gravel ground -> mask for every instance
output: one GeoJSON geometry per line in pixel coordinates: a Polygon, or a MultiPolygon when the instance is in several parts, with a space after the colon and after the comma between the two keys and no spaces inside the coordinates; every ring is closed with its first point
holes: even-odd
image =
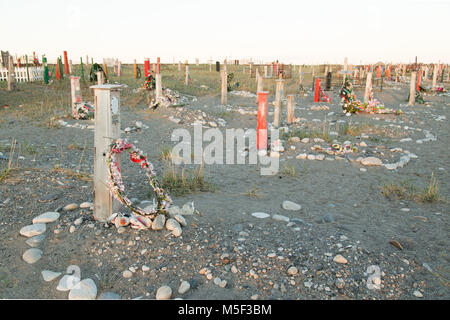
{"type": "MultiPolygon", "coordinates": [[[[378,130],[376,135],[366,131],[352,139],[354,143],[365,142],[368,146],[339,160],[301,160],[294,158],[301,153],[310,153],[314,142],[306,143],[284,141],[285,152],[280,157],[280,167],[291,164],[297,172],[295,176],[279,173],[273,177],[259,175],[260,165],[205,165],[205,177],[215,185],[215,191],[173,196],[174,206],[193,201],[198,212],[186,217],[188,224],[179,238],[166,231],[137,231],[127,227],[122,234],[113,226],[94,221],[90,209],[62,210],[68,203],[93,202],[92,183],[86,177],[72,174],[77,169],[91,175],[93,171],[93,129],[61,126],[50,128],[24,123],[12,118],[1,125],[0,144],[5,158],[12,137],[22,144],[20,169],[12,172],[0,185],[0,232],[3,236],[0,245],[0,298],[67,299],[67,293],[56,290],[59,279],[45,283],[41,274],[42,269],[65,273],[69,265],[79,265],[82,279],[93,278],[99,294],[111,291],[126,299],[140,298],[154,299],[158,288],[164,285],[171,286],[174,298],[200,299],[449,299],[449,212],[447,200],[450,193],[448,166],[450,137],[448,123],[450,99],[445,96],[424,96],[429,105],[402,107],[405,115],[354,115],[348,118],[341,112],[337,92],[333,92],[329,110],[314,111],[308,108],[314,105],[311,96],[296,96],[295,116],[304,119],[295,125],[318,123],[315,119],[332,123],[365,123],[378,130]],[[22,254],[29,248],[19,230],[32,222],[33,217],[48,211],[59,211],[62,215],[56,222],[48,223],[45,238],[39,246],[44,253],[40,260],[30,265],[22,260],[22,254]],[[387,199],[379,187],[384,183],[408,180],[420,191],[426,186],[433,172],[437,180],[442,201],[427,203],[404,199],[387,199]],[[389,151],[397,147],[418,155],[404,167],[391,171],[383,167],[365,167],[355,161],[358,156],[376,155],[389,164],[399,160],[400,154],[389,151]],[[257,211],[289,217],[289,222],[251,216],[257,211]],[[300,211],[286,211],[281,206],[285,199],[302,205],[300,211]],[[182,280],[190,282],[190,288],[184,295],[177,292],[182,280]],[[80,216],[84,221],[70,234],[69,229],[80,216]],[[426,137],[426,129],[437,141],[415,142],[426,137]],[[375,277],[379,288],[369,289],[366,284],[375,277]],[[256,189],[261,196],[253,199],[245,193],[256,189]],[[335,262],[337,254],[343,256],[347,263],[335,262]],[[391,244],[392,239],[401,244],[402,250],[391,244]],[[131,269],[131,278],[125,278],[123,272],[131,269]],[[66,170],[54,170],[55,165],[66,170]]],[[[170,136],[175,128],[187,128],[192,131],[192,122],[200,118],[215,122],[220,128],[254,128],[256,124],[256,98],[229,95],[229,107],[220,106],[219,97],[202,97],[191,99],[189,105],[182,108],[159,108],[153,111],[143,107],[128,107],[124,102],[121,108],[121,128],[132,127],[138,120],[150,128],[121,135],[146,152],[160,175],[164,164],[159,158],[163,145],[171,145],[170,136]],[[238,108],[252,112],[241,114],[238,108]],[[174,118],[183,120],[177,124],[174,118]]],[[[148,201],[148,189],[138,168],[123,162],[125,184],[128,197],[148,201]]],[[[408,88],[404,85],[387,87],[374,95],[390,108],[405,104],[408,88]]],[[[91,126],[93,121],[78,121],[66,118],[65,123],[91,126]]]]}

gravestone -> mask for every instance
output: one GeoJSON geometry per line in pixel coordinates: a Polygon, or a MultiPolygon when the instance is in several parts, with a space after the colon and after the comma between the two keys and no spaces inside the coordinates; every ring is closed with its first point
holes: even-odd
{"type": "Polygon", "coordinates": [[[220,62],[218,61],[216,61],[216,71],[219,72],[220,72],[220,62]]]}

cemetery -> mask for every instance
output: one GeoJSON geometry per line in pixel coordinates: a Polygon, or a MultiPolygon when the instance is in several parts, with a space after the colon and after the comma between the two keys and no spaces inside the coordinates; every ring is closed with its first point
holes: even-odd
{"type": "Polygon", "coordinates": [[[1,298],[90,299],[375,299],[448,298],[448,146],[449,68],[444,64],[352,65],[345,59],[343,65],[287,65],[277,62],[258,64],[229,61],[202,63],[197,62],[160,63],[160,57],[127,64],[118,60],[69,64],[66,51],[53,64],[36,58],[18,68],[19,60],[4,52],[0,98],[1,231],[3,235],[1,248],[0,291],[1,298]],[[257,138],[235,151],[248,160],[251,152],[279,161],[279,167],[268,175],[259,174],[261,163],[239,165],[233,164],[195,162],[176,164],[171,131],[181,128],[193,132],[196,126],[208,130],[244,129],[257,130],[257,138]],[[15,75],[21,70],[38,75],[19,82],[15,75]],[[273,130],[280,132],[277,140],[270,138],[273,130]]]}

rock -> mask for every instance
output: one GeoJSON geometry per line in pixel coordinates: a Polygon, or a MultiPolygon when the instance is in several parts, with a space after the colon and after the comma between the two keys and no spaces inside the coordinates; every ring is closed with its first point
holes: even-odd
{"type": "Polygon", "coordinates": [[[45,238],[45,234],[41,234],[30,238],[26,240],[26,243],[31,247],[37,247],[45,238]]]}
{"type": "Polygon", "coordinates": [[[29,237],[31,237],[39,235],[45,232],[46,230],[46,224],[40,223],[36,223],[38,224],[29,225],[22,228],[19,232],[22,236],[29,237]]]}
{"type": "Polygon", "coordinates": [[[178,214],[174,216],[174,218],[181,226],[186,227],[187,225],[186,219],[183,216],[179,214],[178,214]]]}
{"type": "Polygon", "coordinates": [[[177,215],[181,215],[182,212],[178,206],[170,206],[167,210],[168,214],[173,217],[177,215]]]}
{"type": "Polygon", "coordinates": [[[231,268],[231,272],[235,274],[238,273],[238,268],[237,270],[236,266],[233,265],[231,268]]]}
{"type": "Polygon", "coordinates": [[[71,227],[70,225],[69,232],[70,233],[74,233],[76,231],[76,227],[72,225],[71,227]]]}
{"type": "Polygon", "coordinates": [[[325,159],[325,155],[321,154],[317,155],[316,154],[315,160],[323,161],[325,159]]]}
{"type": "Polygon", "coordinates": [[[181,227],[177,227],[173,229],[172,234],[176,237],[177,237],[181,236],[182,232],[182,231],[181,227]]]}
{"type": "Polygon", "coordinates": [[[335,284],[337,288],[341,289],[345,287],[345,282],[342,278],[338,278],[337,280],[336,278],[335,284]]]}
{"type": "Polygon", "coordinates": [[[282,208],[289,211],[296,211],[301,210],[302,206],[298,204],[287,200],[284,200],[282,204],[282,208]]]}
{"type": "Polygon", "coordinates": [[[315,160],[316,158],[316,156],[312,154],[308,154],[307,157],[308,160],[315,160]]]}
{"type": "Polygon", "coordinates": [[[288,275],[296,275],[298,273],[298,269],[294,266],[291,266],[287,271],[288,275]]]}
{"type": "Polygon", "coordinates": [[[81,217],[79,218],[74,221],[74,225],[78,226],[78,225],[82,224],[83,220],[83,218],[81,217]]]}
{"type": "Polygon", "coordinates": [[[305,153],[303,153],[298,155],[297,154],[296,159],[306,159],[307,158],[307,154],[305,153]]]}
{"type": "Polygon", "coordinates": [[[382,161],[378,158],[374,157],[368,157],[361,160],[361,164],[365,166],[378,166],[382,165],[382,161]]]}
{"type": "Polygon", "coordinates": [[[42,250],[36,248],[33,248],[26,250],[22,256],[23,260],[30,264],[32,264],[38,261],[42,256],[42,250]]]}
{"type": "Polygon", "coordinates": [[[145,272],[149,271],[150,269],[148,266],[144,265],[142,267],[142,271],[145,272]]]}
{"type": "Polygon", "coordinates": [[[290,219],[287,217],[282,215],[274,214],[273,216],[272,214],[272,219],[276,220],[277,221],[289,222],[290,219]]]}
{"type": "Polygon", "coordinates": [[[250,214],[254,217],[262,219],[270,217],[270,214],[265,213],[261,212],[257,212],[250,214]]]}
{"type": "Polygon", "coordinates": [[[133,274],[131,271],[127,270],[124,270],[122,274],[124,278],[131,278],[133,274]]]}
{"type": "Polygon", "coordinates": [[[119,294],[112,292],[104,292],[99,296],[97,300],[120,300],[121,298],[119,294]]]}
{"type": "Polygon", "coordinates": [[[304,282],[304,286],[307,288],[311,288],[313,284],[311,281],[306,281],[308,282],[304,282]]]}
{"type": "Polygon", "coordinates": [[[178,290],[179,295],[180,294],[183,294],[187,292],[190,288],[191,287],[189,282],[185,281],[182,281],[178,290]]]}
{"type": "Polygon", "coordinates": [[[63,208],[66,211],[72,211],[78,208],[79,207],[78,204],[74,203],[67,205],[63,208]]]}
{"type": "Polygon", "coordinates": [[[416,290],[413,292],[413,294],[415,297],[422,298],[423,296],[423,295],[420,291],[416,290]]]}
{"type": "Polygon", "coordinates": [[[360,168],[360,171],[363,172],[367,172],[367,169],[365,168],[360,168]]]}
{"type": "Polygon", "coordinates": [[[168,286],[162,286],[157,290],[156,297],[157,300],[169,300],[172,295],[172,289],[168,286]]]}
{"type": "Polygon", "coordinates": [[[331,213],[327,213],[322,217],[322,221],[326,223],[333,223],[335,221],[334,217],[331,213]]]}
{"type": "Polygon", "coordinates": [[[213,281],[215,285],[219,286],[222,281],[219,277],[215,277],[213,281]]]}
{"type": "Polygon", "coordinates": [[[170,218],[169,218],[166,223],[165,225],[167,230],[169,230],[171,231],[175,229],[176,228],[181,228],[181,227],[177,220],[170,218]]]}
{"type": "Polygon", "coordinates": [[[90,208],[94,205],[92,203],[88,202],[85,202],[81,203],[79,207],[82,208],[90,208]]]}
{"type": "Polygon", "coordinates": [[[362,147],[367,147],[367,144],[363,141],[362,141],[359,146],[362,147]]]}
{"type": "Polygon", "coordinates": [[[348,263],[347,259],[343,257],[343,256],[339,254],[340,255],[336,255],[333,259],[334,262],[341,264],[346,264],[348,263]]]}
{"type": "Polygon", "coordinates": [[[61,215],[57,212],[47,212],[38,216],[33,219],[33,224],[44,223],[50,223],[56,221],[60,216],[61,215]]]}
{"type": "Polygon", "coordinates": [[[300,142],[300,138],[298,137],[292,137],[291,140],[291,142],[296,143],[300,142]]]}
{"type": "Polygon", "coordinates": [[[48,282],[52,281],[58,277],[63,273],[59,272],[55,272],[48,270],[43,270],[41,273],[43,277],[44,281],[48,282]]]}
{"type": "Polygon", "coordinates": [[[85,279],[80,282],[70,290],[69,295],[69,300],[93,300],[96,298],[97,294],[97,288],[94,281],[92,279],[88,278],[89,279],[85,279]]]}
{"type": "Polygon", "coordinates": [[[72,275],[64,275],[63,278],[61,278],[58,285],[56,289],[59,291],[67,291],[71,290],[74,286],[80,282],[80,278],[76,276],[72,275]]]}
{"type": "Polygon", "coordinates": [[[306,144],[310,142],[310,139],[308,138],[303,138],[301,141],[301,142],[306,144]]]}
{"type": "Polygon", "coordinates": [[[155,230],[162,230],[164,228],[165,222],[165,216],[161,214],[159,215],[157,215],[157,216],[154,220],[152,224],[152,229],[155,230]]]}
{"type": "Polygon", "coordinates": [[[224,288],[226,287],[227,283],[227,281],[226,280],[222,280],[219,285],[219,287],[224,288]]]}

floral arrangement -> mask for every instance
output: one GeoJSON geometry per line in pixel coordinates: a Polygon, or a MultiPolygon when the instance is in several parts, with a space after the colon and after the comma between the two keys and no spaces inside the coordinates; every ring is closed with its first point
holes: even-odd
{"type": "Polygon", "coordinates": [[[93,106],[86,102],[81,102],[83,103],[76,103],[74,112],[73,117],[78,120],[84,120],[91,119],[94,117],[94,113],[95,111],[94,106],[93,106]]]}
{"type": "Polygon", "coordinates": [[[151,220],[160,214],[165,214],[172,201],[170,197],[165,192],[156,178],[156,175],[153,169],[153,165],[149,162],[143,152],[125,139],[115,139],[110,147],[110,150],[107,155],[106,160],[109,172],[108,180],[111,194],[120,202],[131,210],[132,214],[128,217],[122,214],[113,214],[108,220],[121,226],[131,223],[136,228],[148,228],[151,224],[151,220]],[[144,170],[150,184],[154,191],[156,198],[156,202],[145,210],[133,205],[124,192],[125,188],[122,179],[119,165],[116,158],[120,154],[125,151],[129,153],[131,161],[140,165],[144,170]]]}
{"type": "Polygon", "coordinates": [[[349,112],[353,113],[357,111],[352,112],[355,106],[352,106],[352,103],[356,100],[356,96],[353,90],[353,86],[348,77],[346,75],[345,77],[345,81],[343,86],[340,92],[342,107],[345,113],[349,112]]]}
{"type": "Polygon", "coordinates": [[[143,88],[148,91],[155,89],[156,85],[156,81],[154,77],[150,74],[146,77],[146,79],[143,85],[143,88]]]}
{"type": "Polygon", "coordinates": [[[327,95],[324,92],[322,88],[323,87],[319,87],[321,96],[319,99],[320,102],[324,102],[329,103],[331,102],[331,98],[327,95]]]}

